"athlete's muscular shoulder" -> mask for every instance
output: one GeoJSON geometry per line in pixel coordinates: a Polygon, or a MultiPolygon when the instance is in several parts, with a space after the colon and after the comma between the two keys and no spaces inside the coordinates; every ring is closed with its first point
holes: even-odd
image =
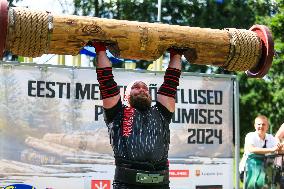
{"type": "Polygon", "coordinates": [[[113,122],[114,118],[119,115],[120,115],[121,111],[122,111],[123,107],[121,99],[119,99],[116,105],[115,105],[111,108],[104,108],[104,111],[105,121],[107,124],[113,122]]]}
{"type": "Polygon", "coordinates": [[[165,118],[168,122],[170,122],[173,115],[173,112],[170,112],[164,105],[157,101],[155,106],[158,110],[165,118]]]}

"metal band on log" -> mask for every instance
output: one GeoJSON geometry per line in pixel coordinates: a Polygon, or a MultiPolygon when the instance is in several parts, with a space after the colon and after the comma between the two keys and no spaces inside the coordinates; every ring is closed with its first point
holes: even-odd
{"type": "Polygon", "coordinates": [[[0,9],[1,13],[0,20],[0,30],[1,34],[0,43],[0,49],[2,54],[6,49],[17,55],[32,57],[38,57],[45,53],[56,54],[63,54],[76,55],[89,41],[94,40],[102,41],[108,44],[108,47],[114,55],[121,58],[147,60],[156,60],[170,47],[186,49],[184,56],[190,63],[204,65],[214,65],[232,71],[245,71],[249,76],[256,77],[262,77],[269,71],[274,53],[274,46],[271,33],[267,27],[262,25],[255,25],[249,30],[229,28],[224,30],[153,23],[130,21],[71,15],[54,15],[50,13],[41,11],[35,11],[24,8],[16,8],[10,7],[8,13],[6,0],[1,0],[0,9]]]}

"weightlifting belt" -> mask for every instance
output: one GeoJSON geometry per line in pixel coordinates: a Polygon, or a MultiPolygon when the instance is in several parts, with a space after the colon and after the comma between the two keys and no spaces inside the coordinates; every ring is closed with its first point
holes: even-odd
{"type": "Polygon", "coordinates": [[[154,171],[148,171],[133,169],[117,166],[116,166],[114,179],[121,182],[129,184],[138,185],[162,185],[169,184],[169,172],[168,170],[154,171]]]}

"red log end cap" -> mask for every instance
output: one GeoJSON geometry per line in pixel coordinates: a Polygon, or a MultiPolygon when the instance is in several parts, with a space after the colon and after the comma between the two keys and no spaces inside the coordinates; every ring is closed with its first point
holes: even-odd
{"type": "Polygon", "coordinates": [[[255,25],[248,29],[256,33],[261,40],[262,44],[262,52],[260,60],[257,65],[257,66],[251,69],[246,71],[246,73],[249,77],[260,78],[264,77],[268,72],[272,64],[272,62],[274,54],[274,43],[272,37],[272,35],[270,31],[266,26],[262,25],[255,25]]]}
{"type": "Polygon", "coordinates": [[[3,56],[5,49],[5,45],[7,33],[8,19],[8,2],[5,0],[0,0],[0,57],[4,57],[3,56]]]}

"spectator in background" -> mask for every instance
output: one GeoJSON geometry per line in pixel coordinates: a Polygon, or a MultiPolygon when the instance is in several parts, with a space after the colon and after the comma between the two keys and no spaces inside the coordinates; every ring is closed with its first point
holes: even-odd
{"type": "Polygon", "coordinates": [[[275,135],[276,140],[280,143],[282,143],[284,139],[284,123],[282,123],[282,124],[275,135]]]}
{"type": "MultiPolygon", "coordinates": [[[[282,178],[280,182],[280,177],[284,177],[282,176],[283,174],[283,170],[282,170],[284,166],[284,151],[283,146],[281,150],[278,154],[275,159],[275,163],[276,167],[278,170],[278,174],[275,176],[278,176],[281,187],[283,187],[284,183],[283,181],[284,181],[282,178]]],[[[275,137],[278,143],[282,143],[280,144],[284,145],[284,123],[282,123],[282,124],[278,130],[275,135],[275,137]]]]}
{"type": "Polygon", "coordinates": [[[283,146],[279,143],[277,141],[273,135],[267,133],[269,126],[268,118],[263,115],[258,115],[254,121],[254,125],[255,131],[247,134],[245,138],[244,154],[240,163],[239,170],[241,174],[244,173],[244,181],[245,189],[261,189],[267,185],[266,180],[265,182],[266,174],[264,168],[265,154],[278,152],[283,146]]]}

